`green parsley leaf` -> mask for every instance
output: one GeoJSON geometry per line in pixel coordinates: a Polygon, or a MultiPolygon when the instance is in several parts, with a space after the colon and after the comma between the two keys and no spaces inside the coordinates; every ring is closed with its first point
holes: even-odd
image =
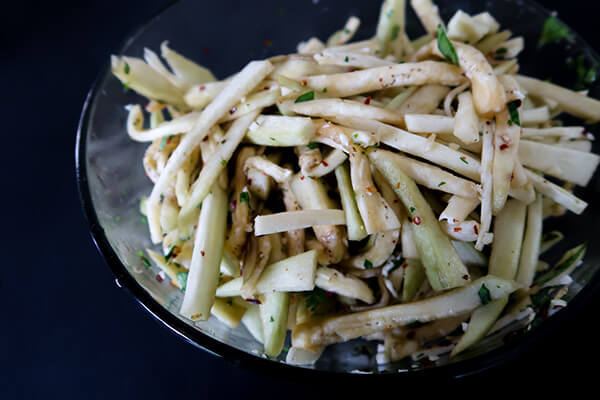
{"type": "Polygon", "coordinates": [[[186,288],[187,281],[188,277],[188,271],[181,271],[176,274],[177,280],[178,283],[181,288],[181,290],[185,292],[186,288]]]}
{"type": "Polygon", "coordinates": [[[345,63],[349,62],[349,58],[347,55],[344,59],[344,62],[347,62],[345,63]]]}
{"type": "Polygon", "coordinates": [[[442,24],[438,25],[437,38],[438,48],[442,55],[450,62],[456,65],[459,65],[458,57],[454,47],[446,35],[441,25],[442,24]]]}
{"type": "Polygon", "coordinates": [[[221,163],[224,167],[225,166],[227,165],[227,160],[223,159],[222,158],[221,163]]]}
{"type": "Polygon", "coordinates": [[[462,156],[458,158],[463,162],[463,163],[468,164],[468,160],[467,162],[466,157],[462,156]]]}
{"type": "MultiPolygon", "coordinates": [[[[507,104],[510,116],[510,122],[514,123],[515,125],[520,126],[520,120],[519,115],[518,108],[521,104],[521,100],[515,100],[513,101],[512,101],[507,104]]],[[[511,125],[509,122],[509,126],[511,125]]]]}
{"type": "Polygon", "coordinates": [[[555,17],[551,15],[545,22],[542,29],[541,35],[538,42],[538,47],[542,47],[546,44],[554,42],[558,42],[564,39],[571,41],[575,40],[573,34],[569,31],[568,27],[561,22],[555,17]]]}
{"type": "Polygon", "coordinates": [[[323,88],[322,92],[325,93],[327,93],[327,87],[323,88]]]}
{"type": "Polygon", "coordinates": [[[299,102],[309,101],[314,99],[314,91],[310,91],[299,96],[295,101],[295,103],[301,103],[299,102]]]}
{"type": "Polygon", "coordinates": [[[158,150],[159,152],[163,150],[168,141],[172,138],[172,135],[168,136],[166,136],[162,138],[160,145],[158,150]]]}
{"type": "Polygon", "coordinates": [[[489,289],[484,285],[486,284],[482,284],[481,288],[479,289],[478,294],[482,304],[485,305],[491,302],[491,295],[489,289]]]}
{"type": "Polygon", "coordinates": [[[270,316],[270,320],[269,320],[271,323],[275,321],[273,317],[274,316],[270,316]]]}
{"type": "Polygon", "coordinates": [[[585,56],[582,54],[577,57],[575,61],[571,56],[567,61],[567,66],[571,69],[575,69],[577,74],[577,78],[574,90],[582,90],[594,83],[597,77],[597,67],[598,66],[594,65],[587,70],[585,63],[585,56]]]}
{"type": "Polygon", "coordinates": [[[312,150],[318,148],[318,144],[313,142],[312,142],[308,144],[307,143],[307,148],[312,150]]]}
{"type": "Polygon", "coordinates": [[[443,181],[441,182],[436,186],[440,187],[446,184],[446,183],[447,182],[443,181]]]}
{"type": "Polygon", "coordinates": [[[240,203],[245,203],[249,204],[249,193],[245,191],[240,193],[240,197],[239,199],[240,203]]]}
{"type": "Polygon", "coordinates": [[[328,297],[324,290],[320,288],[316,287],[313,291],[309,293],[306,299],[306,305],[309,310],[314,313],[319,308],[321,304],[327,302],[328,297]]]}
{"type": "Polygon", "coordinates": [[[507,53],[508,49],[504,47],[500,48],[499,48],[495,50],[495,54],[498,55],[502,55],[507,53]]]}
{"type": "Polygon", "coordinates": [[[368,260],[366,258],[363,265],[365,269],[371,269],[373,268],[373,264],[368,260]]]}
{"type": "Polygon", "coordinates": [[[409,210],[411,213],[415,211],[415,208],[414,207],[410,207],[409,210]]]}
{"type": "Polygon", "coordinates": [[[151,267],[151,264],[147,257],[144,254],[142,250],[139,250],[138,253],[139,258],[140,258],[146,267],[149,268],[151,267]]]}
{"type": "Polygon", "coordinates": [[[165,256],[165,262],[169,262],[170,258],[174,257],[173,256],[174,250],[176,247],[174,244],[169,250],[167,254],[165,256]]]}
{"type": "Polygon", "coordinates": [[[130,65],[126,62],[125,61],[124,68],[124,72],[125,74],[129,74],[130,70],[130,65]]]}
{"type": "Polygon", "coordinates": [[[115,222],[119,222],[121,217],[119,216],[117,216],[114,218],[115,222]]]}

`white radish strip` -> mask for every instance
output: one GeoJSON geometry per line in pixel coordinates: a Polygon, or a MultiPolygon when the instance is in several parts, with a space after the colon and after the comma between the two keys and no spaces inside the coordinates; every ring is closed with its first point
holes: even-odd
{"type": "Polygon", "coordinates": [[[439,217],[440,221],[446,220],[451,223],[455,223],[457,222],[464,221],[470,213],[474,211],[476,207],[480,204],[480,200],[476,197],[472,198],[453,195],[448,202],[446,207],[439,217]]]}
{"type": "Polygon", "coordinates": [[[543,177],[531,171],[526,169],[526,173],[533,184],[536,191],[550,198],[557,203],[576,214],[581,214],[587,206],[587,203],[573,195],[572,193],[557,185],[549,181],[543,177]]]}
{"type": "Polygon", "coordinates": [[[547,106],[538,107],[538,108],[523,110],[521,114],[521,125],[535,125],[540,124],[547,121],[551,118],[549,110],[547,106]]]}
{"type": "Polygon", "coordinates": [[[424,133],[447,134],[453,134],[455,121],[453,117],[449,117],[444,115],[416,114],[406,114],[404,117],[407,131],[415,133],[424,133]]]}
{"type": "Polygon", "coordinates": [[[261,216],[257,216],[255,220],[255,235],[258,236],[280,232],[285,232],[291,230],[307,228],[320,225],[345,225],[345,219],[344,210],[338,210],[328,209],[326,210],[309,210],[291,211],[261,216]]]}

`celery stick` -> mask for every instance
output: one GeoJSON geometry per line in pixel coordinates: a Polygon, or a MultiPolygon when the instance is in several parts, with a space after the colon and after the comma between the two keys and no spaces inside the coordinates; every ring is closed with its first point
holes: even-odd
{"type": "Polygon", "coordinates": [[[263,271],[256,285],[258,293],[279,292],[290,292],[309,291],[314,289],[315,283],[315,276],[317,264],[317,251],[312,250],[278,261],[267,266],[263,271]]]}
{"type": "Polygon", "coordinates": [[[253,124],[251,124],[246,134],[246,138],[253,144],[271,146],[292,146],[307,145],[314,136],[316,131],[315,127],[310,118],[306,117],[284,116],[260,115],[253,124]]]}
{"type": "Polygon", "coordinates": [[[490,300],[501,299],[520,287],[515,282],[488,275],[463,286],[436,296],[415,302],[390,306],[338,316],[333,316],[314,320],[298,325],[292,334],[292,346],[307,348],[344,341],[378,332],[382,330],[407,325],[416,321],[426,322],[459,315],[469,312],[482,304],[479,292],[484,285],[488,289],[490,300]]]}
{"type": "Polygon", "coordinates": [[[413,300],[426,277],[425,270],[419,259],[406,259],[405,261],[406,267],[402,266],[401,268],[404,268],[404,277],[402,289],[402,295],[401,299],[403,303],[409,302],[413,300]]]}
{"type": "Polygon", "coordinates": [[[255,339],[260,343],[264,343],[264,335],[262,323],[261,319],[260,314],[259,306],[255,304],[248,304],[248,308],[242,318],[241,322],[255,339]]]}
{"type": "Polygon", "coordinates": [[[217,185],[213,185],[212,193],[207,196],[203,203],[203,207],[200,213],[191,264],[187,281],[187,286],[180,312],[182,316],[195,320],[206,320],[209,316],[210,309],[213,303],[218,282],[219,268],[224,246],[228,203],[227,197],[223,190],[217,185]]]}
{"type": "MultiPolygon", "coordinates": [[[[526,205],[516,199],[509,199],[496,218],[494,229],[494,238],[488,271],[489,274],[505,279],[514,279],[518,267],[525,223],[526,205]]],[[[473,312],[467,330],[458,343],[451,355],[455,355],[474,345],[484,338],[499,317],[508,300],[508,296],[491,301],[489,295],[490,287],[486,286],[485,290],[480,291],[479,294],[484,305],[473,312]]]]}
{"type": "Polygon", "coordinates": [[[540,250],[542,234],[542,222],[543,218],[542,213],[543,206],[542,195],[538,194],[535,202],[531,204],[527,207],[527,223],[522,247],[516,281],[528,287],[532,284],[538,262],[540,250]]]}
{"type": "Polygon", "coordinates": [[[465,285],[470,280],[468,272],[451,243],[448,237],[443,233],[433,212],[414,182],[402,171],[395,159],[394,154],[388,151],[374,150],[369,152],[369,158],[381,173],[386,177],[405,206],[412,219],[412,229],[421,260],[425,268],[428,279],[433,289],[437,291],[465,285]]]}
{"type": "Polygon", "coordinates": [[[453,356],[465,350],[469,347],[477,343],[484,338],[487,333],[495,323],[508,301],[508,296],[501,298],[493,301],[476,309],[472,314],[471,318],[466,331],[452,351],[450,356],[453,356]]]}
{"type": "Polygon", "coordinates": [[[243,281],[243,277],[239,277],[226,282],[219,286],[216,290],[215,296],[219,297],[229,297],[240,296],[240,292],[243,281]]]}
{"type": "Polygon", "coordinates": [[[274,357],[279,355],[283,347],[287,330],[287,326],[289,303],[289,293],[283,292],[273,292],[264,294],[264,301],[259,308],[263,326],[264,338],[264,350],[266,355],[274,357]]]}
{"type": "Polygon", "coordinates": [[[541,286],[559,277],[569,274],[577,266],[584,256],[587,249],[587,242],[580,245],[567,251],[555,266],[549,271],[534,281],[536,285],[541,286]]]}
{"type": "Polygon", "coordinates": [[[246,308],[239,305],[233,303],[231,299],[226,300],[221,298],[216,298],[210,310],[213,315],[220,321],[232,329],[237,327],[243,316],[246,311],[246,308]]]}
{"type": "Polygon", "coordinates": [[[337,181],[341,200],[346,219],[346,223],[348,235],[348,239],[356,241],[364,239],[367,235],[363,222],[359,213],[351,183],[349,171],[347,164],[345,162],[335,169],[335,174],[337,181]]]}

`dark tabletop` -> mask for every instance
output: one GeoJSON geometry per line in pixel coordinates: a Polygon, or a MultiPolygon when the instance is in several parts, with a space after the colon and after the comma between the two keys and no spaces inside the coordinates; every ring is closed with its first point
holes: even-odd
{"type": "MultiPolygon", "coordinates": [[[[125,290],[119,288],[92,241],[79,203],[74,170],[75,134],[80,111],[87,92],[109,55],[132,29],[169,3],[165,0],[90,0],[86,1],[24,2],[2,9],[0,71],[3,104],[0,122],[3,134],[2,185],[2,228],[3,264],[0,270],[0,399],[35,399],[50,398],[73,399],[141,399],[237,397],[256,398],[278,393],[285,398],[306,398],[317,393],[313,382],[295,383],[262,375],[259,371],[243,370],[193,347],[156,322],[125,290]]],[[[486,397],[503,389],[518,396],[527,386],[537,391],[545,387],[558,388],[569,385],[580,390],[597,382],[592,375],[595,369],[587,360],[598,360],[596,321],[600,304],[600,293],[592,302],[548,337],[542,349],[524,353],[517,361],[452,384],[463,393],[473,392],[475,386],[486,388],[492,392],[474,392],[486,397]]],[[[559,1],[541,1],[547,8],[557,9],[563,19],[600,51],[600,42],[597,38],[598,14],[591,2],[583,0],[559,1]]],[[[420,389],[425,394],[437,386],[433,384],[420,389]]],[[[400,386],[394,389],[398,396],[406,394],[400,386]]]]}

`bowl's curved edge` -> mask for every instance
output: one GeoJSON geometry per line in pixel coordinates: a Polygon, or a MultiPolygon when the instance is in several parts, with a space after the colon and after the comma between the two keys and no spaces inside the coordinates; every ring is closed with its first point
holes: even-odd
{"type": "MultiPolygon", "coordinates": [[[[215,356],[221,357],[232,364],[260,374],[306,382],[306,378],[330,383],[334,380],[347,378],[348,373],[319,370],[295,366],[271,360],[239,350],[210,337],[176,317],[156,301],[136,280],[126,269],[111,246],[105,234],[94,209],[87,178],[85,133],[89,125],[91,105],[98,94],[97,90],[100,83],[111,70],[108,61],[98,74],[85,99],[77,128],[75,148],[75,167],[77,185],[83,213],[88,223],[93,242],[115,276],[117,285],[125,288],[137,300],[138,304],[164,326],[190,344],[215,356]]],[[[600,292],[600,273],[596,272],[590,280],[570,302],[567,308],[555,314],[534,330],[526,332],[503,345],[483,354],[437,367],[406,371],[400,374],[385,372],[368,374],[353,374],[353,376],[369,376],[376,375],[385,380],[392,379],[396,382],[402,376],[414,383],[434,377],[440,379],[464,378],[514,360],[526,351],[532,351],[541,344],[536,338],[545,336],[557,327],[567,323],[596,293],[600,292]]],[[[121,50],[163,12],[179,1],[174,0],[161,9],[152,17],[136,29],[117,48],[121,50]]],[[[592,53],[596,59],[600,59],[592,47],[576,32],[569,28],[576,36],[592,53]]],[[[526,1],[548,15],[552,14],[533,0],[526,1]]]]}

